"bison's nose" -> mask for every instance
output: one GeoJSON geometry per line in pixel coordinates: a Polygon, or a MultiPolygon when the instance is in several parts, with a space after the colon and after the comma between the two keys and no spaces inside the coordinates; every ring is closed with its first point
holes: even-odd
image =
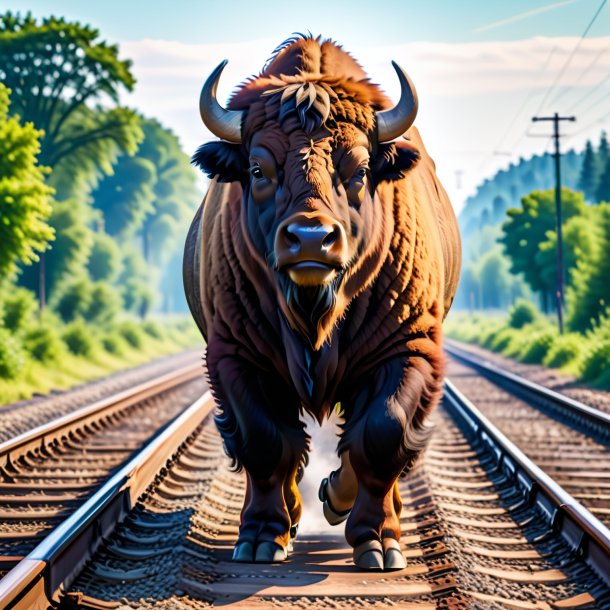
{"type": "Polygon", "coordinates": [[[296,214],[285,220],[278,228],[275,241],[276,259],[278,267],[308,263],[317,263],[337,268],[343,266],[347,259],[347,240],[345,230],[341,224],[328,216],[316,214],[296,214]]]}

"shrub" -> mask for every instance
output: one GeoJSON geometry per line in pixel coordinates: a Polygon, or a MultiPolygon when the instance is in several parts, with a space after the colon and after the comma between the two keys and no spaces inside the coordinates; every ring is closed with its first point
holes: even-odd
{"type": "Polygon", "coordinates": [[[568,334],[557,337],[549,349],[543,360],[543,365],[551,367],[562,367],[573,361],[576,361],[579,357],[582,349],[583,341],[583,337],[577,334],[568,334]]]}
{"type": "Polygon", "coordinates": [[[520,360],[525,363],[538,364],[542,363],[547,353],[553,344],[557,336],[556,331],[552,330],[543,330],[536,333],[527,341],[519,355],[520,360]]]}
{"type": "Polygon", "coordinates": [[[11,287],[11,292],[2,298],[2,308],[4,312],[3,316],[4,326],[11,331],[15,332],[22,329],[35,315],[38,308],[38,302],[34,294],[30,291],[23,288],[11,287]]]}
{"type": "Polygon", "coordinates": [[[610,368],[610,339],[596,344],[584,355],[581,368],[581,377],[587,381],[593,381],[605,374],[610,368]]]}
{"type": "Polygon", "coordinates": [[[142,328],[146,334],[156,339],[164,339],[166,335],[165,329],[160,323],[156,321],[148,320],[142,324],[142,328]]]}
{"type": "Polygon", "coordinates": [[[108,333],[103,336],[101,340],[102,346],[104,350],[111,354],[116,355],[122,355],[127,351],[128,347],[126,340],[119,334],[115,332],[116,333],[108,333]]]}
{"type": "Polygon", "coordinates": [[[78,319],[66,326],[62,337],[68,348],[73,354],[78,355],[90,356],[94,350],[95,342],[92,336],[91,329],[86,325],[82,319],[78,319]]]}
{"type": "Polygon", "coordinates": [[[118,327],[118,331],[123,338],[133,347],[138,349],[143,346],[145,339],[145,335],[141,328],[135,322],[124,322],[118,327]]]}
{"type": "Polygon", "coordinates": [[[24,336],[24,344],[27,351],[37,360],[41,362],[53,362],[58,360],[66,348],[57,329],[45,323],[41,323],[28,329],[24,336]]]}
{"type": "Polygon", "coordinates": [[[518,299],[509,311],[509,318],[508,322],[510,327],[518,329],[523,328],[525,325],[533,323],[538,317],[538,311],[532,303],[523,299],[518,299]]]}
{"type": "Polygon", "coordinates": [[[103,280],[112,282],[117,279],[122,270],[121,250],[115,239],[104,233],[97,232],[94,236],[93,247],[87,264],[87,268],[90,276],[94,281],[103,280]]]}
{"type": "Polygon", "coordinates": [[[0,377],[10,379],[15,378],[25,365],[25,360],[21,343],[14,335],[10,334],[8,330],[4,328],[0,328],[0,377]]]}
{"type": "Polygon", "coordinates": [[[125,281],[123,292],[123,296],[126,309],[135,313],[143,318],[147,315],[152,305],[154,298],[154,294],[147,283],[143,280],[138,278],[130,278],[125,281]]]}
{"type": "Polygon", "coordinates": [[[92,282],[87,278],[76,278],[61,283],[54,299],[52,303],[54,308],[65,322],[70,322],[74,320],[79,316],[83,316],[91,305],[92,295],[92,282]]]}
{"type": "Polygon", "coordinates": [[[512,328],[504,328],[490,337],[489,344],[490,349],[496,352],[501,352],[507,348],[511,342],[515,339],[517,335],[517,331],[512,328]]]}
{"type": "Polygon", "coordinates": [[[90,300],[87,308],[83,313],[85,319],[92,322],[102,323],[106,323],[116,318],[122,307],[122,298],[118,289],[114,288],[105,282],[99,281],[92,285],[90,293],[90,300]]]}

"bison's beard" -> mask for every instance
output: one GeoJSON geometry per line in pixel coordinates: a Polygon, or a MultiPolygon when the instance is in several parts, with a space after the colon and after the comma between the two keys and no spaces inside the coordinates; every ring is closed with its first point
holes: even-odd
{"type": "Polygon", "coordinates": [[[308,339],[314,350],[318,344],[318,338],[323,319],[331,313],[335,306],[337,290],[341,278],[337,277],[334,281],[326,285],[314,286],[305,286],[297,285],[284,275],[281,279],[282,287],[288,309],[292,315],[291,324],[308,339]]]}

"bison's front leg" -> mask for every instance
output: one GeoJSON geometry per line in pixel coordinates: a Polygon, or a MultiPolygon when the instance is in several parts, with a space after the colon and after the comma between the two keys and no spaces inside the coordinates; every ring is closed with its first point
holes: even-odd
{"type": "Polygon", "coordinates": [[[300,513],[299,497],[285,497],[286,482],[292,479],[307,446],[307,437],[298,416],[298,401],[289,388],[278,379],[268,380],[265,373],[253,368],[252,364],[233,357],[224,357],[209,364],[211,383],[220,406],[217,423],[229,454],[247,472],[247,493],[242,511],[239,535],[233,554],[234,560],[244,562],[265,562],[280,561],[286,558],[291,528],[300,513]]]}
{"type": "Polygon", "coordinates": [[[406,566],[399,544],[401,532],[400,525],[400,504],[395,497],[395,484],[400,473],[412,463],[425,442],[423,422],[427,414],[440,395],[440,373],[424,358],[411,358],[408,362],[396,361],[388,363],[375,372],[374,381],[352,396],[352,407],[342,444],[349,450],[349,460],[358,481],[358,490],[346,527],[346,538],[354,549],[354,561],[360,567],[366,569],[400,569],[406,566]]]}

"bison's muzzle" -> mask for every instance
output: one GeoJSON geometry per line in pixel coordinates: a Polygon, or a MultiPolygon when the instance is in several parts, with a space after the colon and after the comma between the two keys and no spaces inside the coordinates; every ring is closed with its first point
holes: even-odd
{"type": "Polygon", "coordinates": [[[334,280],[347,262],[347,239],[345,230],[340,223],[328,216],[317,213],[299,213],[291,216],[282,222],[277,230],[275,240],[275,258],[277,267],[280,272],[286,272],[294,283],[304,286],[316,286],[325,285],[334,280]]]}

